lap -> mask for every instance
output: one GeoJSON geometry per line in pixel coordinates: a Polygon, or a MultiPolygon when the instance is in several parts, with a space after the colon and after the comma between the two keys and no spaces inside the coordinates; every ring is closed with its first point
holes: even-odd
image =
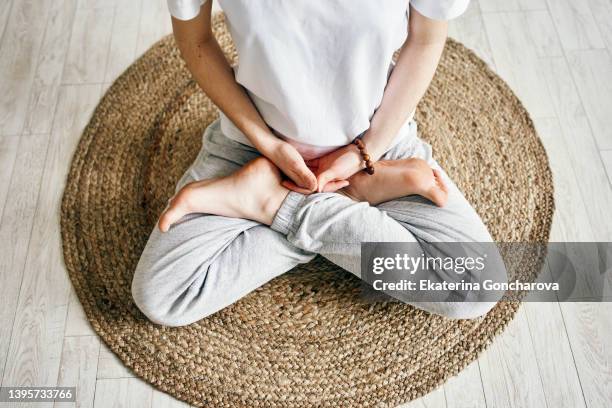
{"type": "MultiPolygon", "coordinates": [[[[257,222],[206,214],[194,214],[184,218],[180,223],[162,235],[156,228],[149,239],[134,276],[133,292],[139,306],[152,320],[170,324],[183,324],[194,321],[227,305],[264,283],[300,263],[308,262],[315,256],[314,252],[294,245],[282,234],[257,222]]],[[[376,208],[387,213],[395,229],[403,233],[407,229],[417,241],[432,242],[440,241],[477,242],[489,242],[490,237],[479,216],[447,175],[442,173],[449,188],[449,203],[441,209],[419,196],[409,196],[381,204],[376,208]]],[[[202,150],[176,186],[177,191],[189,182],[229,175],[260,155],[255,149],[231,140],[222,134],[216,121],[205,131],[202,150]]],[[[431,147],[415,136],[401,142],[384,155],[386,160],[416,157],[424,159],[433,167],[441,168],[431,155],[431,147]]],[[[341,257],[354,259],[359,254],[358,250],[345,252],[341,257]]],[[[370,223],[368,228],[380,228],[376,223],[370,223]]],[[[338,200],[348,200],[345,196],[338,195],[338,200]]],[[[374,211],[371,207],[366,207],[367,211],[374,211]]]]}
{"type": "MultiPolygon", "coordinates": [[[[395,145],[383,157],[386,161],[414,157],[423,159],[433,168],[441,170],[442,176],[448,187],[449,195],[447,204],[441,208],[419,196],[408,196],[380,204],[377,208],[385,212],[399,222],[420,240],[429,241],[467,241],[490,242],[491,238],[480,217],[459,189],[433,157],[431,146],[417,137],[417,123],[412,122],[407,137],[395,145]]],[[[177,185],[177,191],[186,184],[193,181],[229,175],[260,155],[255,149],[229,139],[221,131],[217,121],[207,128],[203,137],[202,149],[195,161],[185,173],[177,185]]]]}

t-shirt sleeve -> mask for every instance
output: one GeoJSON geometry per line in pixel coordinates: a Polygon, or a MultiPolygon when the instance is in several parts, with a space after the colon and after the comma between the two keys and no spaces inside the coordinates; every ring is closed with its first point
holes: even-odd
{"type": "Polygon", "coordinates": [[[170,14],[177,19],[182,20],[189,20],[195,18],[199,14],[201,5],[207,0],[167,0],[167,3],[170,14]]]}
{"type": "Polygon", "coordinates": [[[420,13],[426,17],[436,20],[450,20],[458,17],[465,12],[469,4],[470,0],[410,0],[410,4],[420,13]]]}

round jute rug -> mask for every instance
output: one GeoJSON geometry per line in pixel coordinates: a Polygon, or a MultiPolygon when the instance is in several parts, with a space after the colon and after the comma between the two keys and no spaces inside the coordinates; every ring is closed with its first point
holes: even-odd
{"type": "MultiPolygon", "coordinates": [[[[149,323],[134,305],[130,292],[131,277],[150,231],[181,174],[199,152],[202,132],[218,115],[215,108],[190,77],[171,37],[160,40],[113,84],[96,109],[76,149],[63,198],[61,224],[65,261],[72,283],[94,329],[128,367],[157,388],[197,406],[226,407],[393,406],[427,393],[469,364],[513,318],[519,303],[502,302],[483,318],[472,321],[452,321],[397,303],[367,303],[361,300],[359,280],[321,258],[277,278],[235,304],[195,324],[181,328],[166,328],[149,323]]],[[[434,146],[434,154],[482,216],[497,241],[547,242],[554,208],[552,179],[546,155],[527,113],[508,86],[478,58],[459,43],[449,40],[435,79],[417,112],[420,135],[434,146]]],[[[215,34],[231,62],[237,58],[221,14],[214,18],[215,34]]],[[[542,259],[536,256],[523,260],[526,266],[536,266],[542,259]]]]}

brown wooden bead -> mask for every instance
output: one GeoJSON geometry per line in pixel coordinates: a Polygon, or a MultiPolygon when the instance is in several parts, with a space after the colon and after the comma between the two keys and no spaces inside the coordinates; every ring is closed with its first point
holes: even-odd
{"type": "Polygon", "coordinates": [[[367,153],[365,144],[361,139],[357,138],[352,142],[358,147],[358,149],[364,161],[366,166],[365,171],[370,175],[374,174],[374,166],[368,153],[367,153]]]}

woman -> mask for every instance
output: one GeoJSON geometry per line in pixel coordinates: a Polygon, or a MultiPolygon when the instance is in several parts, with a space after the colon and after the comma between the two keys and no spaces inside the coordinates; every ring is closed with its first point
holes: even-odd
{"type": "MultiPolygon", "coordinates": [[[[366,241],[393,242],[491,242],[491,237],[478,215],[432,157],[431,148],[417,137],[413,113],[434,74],[447,37],[447,20],[462,14],[469,0],[338,0],[323,2],[308,0],[220,0],[239,55],[239,67],[231,69],[211,31],[211,0],[168,0],[175,38],[182,55],[195,80],[221,111],[221,118],[209,126],[204,135],[202,152],[177,185],[177,190],[152,233],[135,272],[132,289],[136,304],[153,322],[171,326],[187,325],[222,309],[268,281],[319,254],[360,277],[360,243],[366,241]],[[391,62],[394,50],[402,48],[395,66],[391,62]]],[[[488,312],[495,302],[461,302],[439,303],[408,302],[419,308],[453,318],[473,318],[488,312]]],[[[476,276],[469,280],[503,279],[499,270],[476,276]]]]}

